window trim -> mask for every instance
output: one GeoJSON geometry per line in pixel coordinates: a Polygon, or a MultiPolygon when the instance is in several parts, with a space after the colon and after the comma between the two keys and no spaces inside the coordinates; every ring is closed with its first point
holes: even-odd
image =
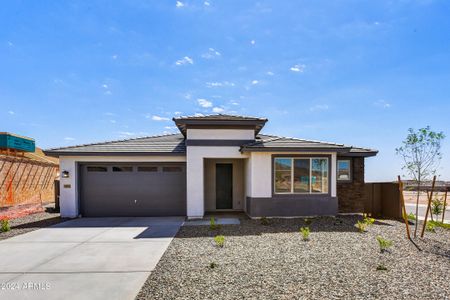
{"type": "Polygon", "coordinates": [[[294,155],[296,154],[289,155],[285,155],[280,154],[276,155],[272,155],[272,179],[271,177],[272,183],[271,182],[272,190],[272,197],[282,196],[281,197],[301,195],[300,196],[314,197],[318,196],[331,195],[331,182],[332,178],[331,169],[332,171],[331,165],[332,159],[331,155],[294,155]],[[312,168],[312,159],[327,159],[328,167],[327,173],[328,175],[328,192],[324,193],[316,193],[312,192],[312,182],[311,178],[312,168]],[[310,192],[294,192],[294,187],[293,183],[294,175],[294,159],[309,159],[310,163],[310,178],[309,182],[310,186],[310,192]],[[291,192],[276,192],[275,185],[275,160],[278,159],[291,159],[291,192]]]}
{"type": "Polygon", "coordinates": [[[352,168],[353,164],[353,160],[350,158],[337,158],[336,161],[336,181],[340,183],[348,183],[353,181],[353,172],[352,168]],[[339,161],[349,161],[349,179],[339,179],[339,161]]]}

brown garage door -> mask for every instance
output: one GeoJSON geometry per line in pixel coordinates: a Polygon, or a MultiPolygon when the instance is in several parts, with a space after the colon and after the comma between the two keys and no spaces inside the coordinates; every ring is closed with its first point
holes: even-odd
{"type": "Polygon", "coordinates": [[[167,164],[162,163],[154,164],[143,163],[119,164],[88,163],[80,165],[81,182],[80,189],[80,209],[83,216],[92,217],[121,216],[186,216],[186,168],[185,163],[167,164]]]}

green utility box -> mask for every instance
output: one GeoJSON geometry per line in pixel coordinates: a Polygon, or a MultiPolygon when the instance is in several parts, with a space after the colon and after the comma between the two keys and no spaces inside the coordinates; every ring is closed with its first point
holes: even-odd
{"type": "Polygon", "coordinates": [[[34,139],[13,134],[5,132],[0,132],[0,149],[10,149],[27,152],[35,152],[35,143],[34,139]]]}

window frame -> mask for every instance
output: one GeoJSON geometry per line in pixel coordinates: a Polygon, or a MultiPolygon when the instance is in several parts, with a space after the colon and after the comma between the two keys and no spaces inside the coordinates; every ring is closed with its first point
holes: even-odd
{"type": "Polygon", "coordinates": [[[331,169],[332,171],[331,164],[332,160],[330,155],[272,155],[272,196],[293,196],[298,195],[312,197],[316,196],[331,195],[331,169]],[[327,171],[328,187],[328,191],[320,193],[312,192],[312,163],[312,159],[326,159],[328,166],[327,171]],[[276,172],[275,163],[276,159],[291,159],[291,192],[276,192],[275,181],[276,176],[275,173],[276,172]],[[295,192],[294,185],[294,159],[309,159],[309,192],[295,192]]]}
{"type": "Polygon", "coordinates": [[[352,182],[353,178],[353,169],[352,171],[353,164],[353,160],[350,158],[337,158],[336,163],[336,181],[340,183],[347,183],[352,182]],[[348,161],[349,163],[349,179],[339,179],[339,162],[341,161],[348,161]]]}

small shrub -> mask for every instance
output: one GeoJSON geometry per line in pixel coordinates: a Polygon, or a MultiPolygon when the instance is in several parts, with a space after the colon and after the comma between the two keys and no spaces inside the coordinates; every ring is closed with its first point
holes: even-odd
{"type": "Polygon", "coordinates": [[[310,225],[312,222],[312,218],[305,218],[304,221],[306,225],[310,225]]]}
{"type": "Polygon", "coordinates": [[[377,266],[376,270],[381,271],[379,270],[384,271],[388,270],[387,267],[381,264],[377,266]]]}
{"type": "Polygon", "coordinates": [[[212,269],[219,267],[218,266],[218,264],[214,262],[212,262],[209,264],[209,268],[212,269]]]}
{"type": "Polygon", "coordinates": [[[436,220],[437,219],[439,215],[443,212],[444,204],[443,206],[443,201],[442,201],[436,197],[432,202],[431,206],[431,210],[432,214],[436,216],[436,220]]]}
{"type": "Polygon", "coordinates": [[[362,233],[366,232],[367,223],[363,221],[359,221],[358,219],[356,226],[358,229],[360,233],[362,233]]]}
{"type": "Polygon", "coordinates": [[[434,222],[430,221],[431,222],[427,222],[426,226],[426,230],[430,232],[434,232],[434,233],[436,232],[435,227],[436,229],[436,226],[434,222]]]}
{"type": "Polygon", "coordinates": [[[309,239],[310,234],[310,230],[309,227],[301,227],[300,230],[301,235],[302,233],[302,237],[304,241],[308,241],[309,239]]]}
{"type": "Polygon", "coordinates": [[[263,217],[260,219],[261,225],[266,226],[270,225],[270,224],[269,220],[265,217],[263,217]]]}
{"type": "Polygon", "coordinates": [[[9,223],[9,220],[5,218],[6,219],[2,219],[1,222],[0,231],[3,232],[7,232],[11,230],[9,223]]]}
{"type": "Polygon", "coordinates": [[[371,218],[367,216],[365,216],[363,220],[363,222],[367,224],[369,226],[374,224],[375,220],[374,218],[371,218]]]}
{"type": "Polygon", "coordinates": [[[376,238],[379,244],[381,254],[388,250],[388,248],[392,246],[393,244],[393,242],[389,240],[382,238],[384,237],[378,236],[376,238]]]}
{"type": "Polygon", "coordinates": [[[429,224],[429,223],[435,225],[435,227],[440,227],[446,229],[450,229],[450,224],[444,223],[437,221],[430,221],[426,223],[429,224]]]}
{"type": "Polygon", "coordinates": [[[213,230],[217,230],[221,228],[221,226],[215,223],[215,221],[214,217],[211,217],[210,220],[210,229],[213,230]]]}
{"type": "Polygon", "coordinates": [[[416,217],[414,213],[410,212],[412,213],[410,213],[406,216],[407,220],[411,222],[415,222],[416,221],[416,217]]]}
{"type": "Polygon", "coordinates": [[[214,240],[217,246],[223,248],[224,246],[225,241],[225,237],[222,235],[218,235],[214,237],[214,240]]]}

